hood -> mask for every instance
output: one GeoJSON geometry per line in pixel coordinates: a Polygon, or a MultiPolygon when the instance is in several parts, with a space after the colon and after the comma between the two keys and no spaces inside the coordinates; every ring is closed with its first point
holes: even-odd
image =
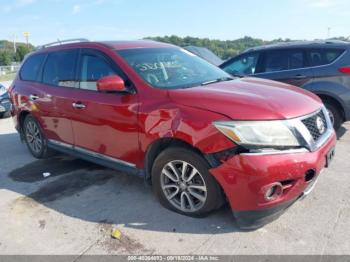
{"type": "Polygon", "coordinates": [[[286,119],[298,117],[311,113],[319,109],[322,104],[319,98],[315,95],[307,91],[300,88],[274,81],[255,78],[241,78],[230,81],[216,83],[210,85],[184,89],[169,90],[169,97],[176,103],[219,113],[235,120],[269,120],[286,119]]]}

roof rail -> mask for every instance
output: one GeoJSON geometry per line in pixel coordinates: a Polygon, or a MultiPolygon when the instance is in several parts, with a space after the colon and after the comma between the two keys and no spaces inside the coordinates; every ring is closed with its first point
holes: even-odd
{"type": "Polygon", "coordinates": [[[85,42],[89,42],[89,40],[84,38],[77,38],[75,39],[58,40],[55,42],[54,42],[42,45],[37,47],[36,50],[46,48],[52,46],[60,45],[68,43],[85,42]]]}

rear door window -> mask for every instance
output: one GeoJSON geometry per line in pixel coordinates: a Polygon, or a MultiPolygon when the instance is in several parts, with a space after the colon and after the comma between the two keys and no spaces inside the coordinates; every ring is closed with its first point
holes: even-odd
{"type": "Polygon", "coordinates": [[[317,66],[326,65],[331,63],[335,61],[335,60],[345,51],[341,49],[312,49],[307,51],[308,58],[310,66],[317,66]]]}
{"type": "Polygon", "coordinates": [[[33,55],[27,58],[22,67],[20,73],[20,79],[24,81],[36,81],[38,77],[43,61],[44,62],[46,55],[47,54],[36,54],[38,55],[33,55]]]}
{"type": "Polygon", "coordinates": [[[267,72],[273,72],[289,70],[293,69],[297,69],[305,67],[305,59],[304,52],[301,50],[272,50],[274,51],[269,51],[265,53],[264,66],[263,65],[264,70],[262,71],[267,72]]]}
{"type": "Polygon", "coordinates": [[[76,87],[75,72],[76,65],[78,52],[77,50],[65,50],[61,51],[54,52],[49,54],[43,70],[43,82],[50,85],[66,87],[76,87]]]}
{"type": "Polygon", "coordinates": [[[259,58],[259,53],[255,52],[257,53],[252,53],[244,54],[240,56],[235,59],[233,59],[231,63],[226,64],[223,68],[227,73],[234,75],[248,75],[255,74],[256,72],[258,62],[259,58]]]}

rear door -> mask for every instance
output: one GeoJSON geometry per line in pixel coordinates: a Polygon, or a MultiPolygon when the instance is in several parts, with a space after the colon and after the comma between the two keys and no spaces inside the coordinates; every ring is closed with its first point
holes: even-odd
{"type": "Polygon", "coordinates": [[[75,75],[79,49],[66,49],[68,50],[63,50],[51,52],[47,55],[46,61],[43,69],[40,90],[44,90],[44,94],[40,99],[43,103],[47,103],[49,106],[47,113],[44,117],[44,125],[48,138],[54,141],[72,145],[74,144],[74,138],[72,128],[71,116],[73,112],[72,102],[73,101],[71,97],[77,87],[76,76],[75,75]]]}
{"type": "Polygon", "coordinates": [[[312,80],[313,76],[313,70],[308,67],[306,56],[306,52],[302,49],[277,49],[275,50],[267,50],[262,53],[261,66],[260,71],[254,76],[258,77],[274,80],[301,87],[307,82],[312,80]]]}
{"type": "MultiPolygon", "coordinates": [[[[113,60],[102,52],[94,49],[81,49],[78,73],[79,87],[71,96],[72,102],[81,106],[75,108],[71,118],[73,127],[75,144],[76,148],[84,150],[88,153],[94,152],[105,156],[124,161],[134,163],[139,151],[138,132],[138,98],[137,93],[102,93],[97,91],[97,81],[105,76],[114,75],[118,75],[124,79],[126,84],[130,83],[126,76],[113,60]]],[[[130,90],[133,87],[129,86],[130,90]]]]}
{"type": "Polygon", "coordinates": [[[40,54],[34,54],[28,57],[24,62],[20,70],[18,80],[14,81],[12,88],[11,95],[12,93],[12,99],[16,109],[30,111],[39,123],[41,127],[45,130],[46,123],[45,122],[53,103],[47,101],[45,98],[46,96],[46,91],[39,82],[40,74],[42,67],[46,57],[45,53],[40,54]]]}

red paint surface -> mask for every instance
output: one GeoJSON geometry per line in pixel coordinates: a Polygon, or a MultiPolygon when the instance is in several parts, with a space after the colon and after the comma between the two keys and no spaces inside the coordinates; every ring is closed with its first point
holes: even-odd
{"type": "MultiPolygon", "coordinates": [[[[169,45],[142,41],[104,44],[90,43],[73,44],[44,49],[38,52],[44,52],[66,48],[92,48],[102,51],[119,66],[133,83],[136,90],[136,94],[101,93],[70,88],[57,87],[22,81],[17,78],[11,91],[11,95],[14,106],[14,113],[17,117],[24,111],[31,112],[38,120],[48,138],[79,146],[106,155],[136,164],[137,168],[144,169],[144,157],[149,146],[160,138],[175,138],[190,144],[204,154],[214,153],[236,146],[213,126],[212,121],[236,119],[257,120],[287,119],[312,113],[321,107],[321,101],[314,95],[301,89],[271,81],[251,78],[242,79],[194,88],[174,90],[163,90],[150,87],[115,53],[114,49],[153,47],[169,47],[169,45]],[[87,106],[84,110],[73,108],[71,104],[79,102],[87,106]],[[34,102],[28,100],[30,94],[37,94],[40,98],[34,102]]],[[[237,210],[251,210],[276,205],[301,193],[306,185],[302,180],[306,169],[316,168],[318,172],[322,169],[326,152],[335,142],[335,135],[317,152],[310,153],[262,156],[252,156],[236,155],[218,167],[210,170],[223,188],[232,207],[237,210]],[[283,198],[266,204],[261,197],[261,189],[265,184],[295,178],[296,183],[283,198]]],[[[18,118],[14,120],[18,124],[18,118]]]]}

